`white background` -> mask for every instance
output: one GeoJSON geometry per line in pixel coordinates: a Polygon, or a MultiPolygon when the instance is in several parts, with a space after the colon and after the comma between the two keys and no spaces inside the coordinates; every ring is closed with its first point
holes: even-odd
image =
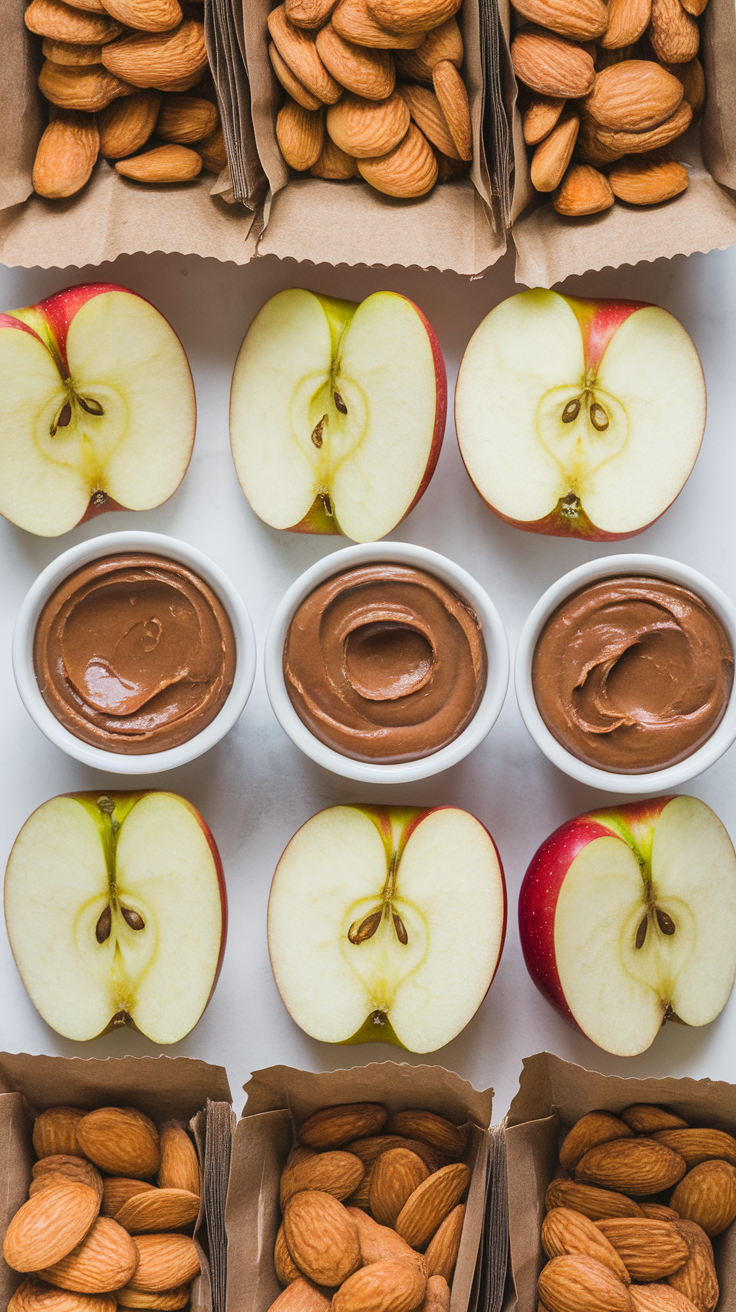
{"type": "MultiPolygon", "coordinates": [[[[253,1070],[279,1062],[319,1070],[379,1060],[436,1061],[495,1091],[494,1120],[502,1118],[516,1089],[523,1058],[545,1048],[590,1068],[632,1076],[686,1074],[736,1080],[736,992],[718,1021],[700,1030],[668,1024],[648,1052],[633,1060],[613,1059],[571,1029],[537,992],[526,973],[519,947],[516,914],[517,892],[530,858],[548,833],[573,815],[613,799],[570,781],[542,758],[524,729],[511,689],[497,725],[481,747],[456,768],[423,783],[395,789],[359,786],[330,775],[303,757],[281,730],[269,707],[260,661],[254,691],[238,724],[219,745],[195,763],[140,783],[179,791],[201,810],[218,843],[227,876],[231,925],[222,973],[210,1006],[193,1032],[169,1051],[226,1065],[239,1111],[239,1088],[253,1070]],[[424,805],[450,803],[470,809],[490,828],[506,869],[510,911],[505,950],[494,984],[476,1016],[454,1041],[431,1057],[414,1057],[382,1043],[347,1048],[314,1042],[291,1021],[274,986],[264,928],[269,887],[279,855],[299,825],[323,806],[359,800],[424,805]]],[[[283,287],[297,286],[356,300],[384,287],[406,294],[418,303],[436,329],[446,359],[451,402],[459,359],[474,329],[492,307],[516,290],[510,256],[479,280],[415,269],[335,269],[265,258],[243,268],[194,257],[135,256],[80,271],[0,269],[3,309],[28,305],[70,284],[104,278],[142,292],[167,316],[185,345],[194,375],[200,416],[193,459],[182,486],[165,506],[146,514],[107,514],[57,540],[37,538],[0,520],[0,865],[31,810],[55,794],[77,789],[114,789],[118,779],[86,768],[50,745],[26,714],[13,682],[10,653],[13,621],[26,591],[39,571],[65,548],[91,536],[133,526],[181,537],[214,558],[240,589],[253,618],[260,652],[270,617],[287,586],[309,565],[347,541],[280,533],[254,517],[239,487],[228,449],[228,398],[232,367],[245,330],[263,301],[283,287]]],[[[582,295],[623,296],[660,303],[679,317],[694,339],[705,369],[710,409],[705,441],[693,474],[677,502],[657,524],[634,540],[603,546],[526,534],[500,522],[477,496],[460,462],[451,415],[437,472],[418,507],[392,536],[444,552],[474,574],[495,601],[508,631],[512,652],[526,614],[549,583],[577,564],[618,550],[646,551],[681,559],[702,571],[736,599],[736,251],[684,257],[569,280],[563,290],[582,295]]],[[[48,1028],[34,1009],[15,968],[4,929],[0,930],[0,1050],[96,1057],[158,1052],[143,1036],[125,1029],[84,1044],[67,1041],[48,1028]]],[[[736,748],[685,789],[711,804],[736,839],[736,748]]],[[[467,924],[467,952],[473,951],[473,924],[467,924]]],[[[453,902],[452,871],[447,871],[447,899],[453,902]]]]}

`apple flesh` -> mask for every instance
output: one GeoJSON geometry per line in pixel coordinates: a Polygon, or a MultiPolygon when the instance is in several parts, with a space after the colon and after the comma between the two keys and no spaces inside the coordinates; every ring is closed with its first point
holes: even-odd
{"type": "Polygon", "coordinates": [[[3,377],[3,404],[0,416],[0,513],[16,525],[41,536],[56,536],[104,510],[148,510],[168,499],[180,484],[190,460],[196,424],[196,405],[190,369],[181,342],[165,318],[143,297],[113,284],[85,284],[62,291],[35,306],[0,315],[0,371],[3,377]]]}
{"type": "Polygon", "coordinates": [[[522,948],[528,971],[540,991],[567,1020],[600,1047],[618,1056],[633,1056],[648,1048],[667,1018],[692,1026],[708,1025],[719,1014],[730,995],[736,975],[736,854],[723,824],[706,804],[688,795],[647,800],[582,815],[563,825],[542,844],[529,866],[519,894],[519,924],[522,948]]]}
{"type": "Polygon", "coordinates": [[[611,542],[637,535],[662,515],[683,488],[698,456],[705,425],[706,394],[700,359],[689,335],[672,315],[656,306],[633,302],[584,300],[539,289],[521,293],[502,302],[483,320],[466,349],[458,376],[455,406],[456,427],[461,454],[476,489],[495,513],[518,528],[545,534],[611,542]]]}
{"type": "Polygon", "coordinates": [[[502,866],[493,840],[480,822],[465,811],[447,806],[431,809],[345,805],[322,810],[298,831],[284,852],[273,878],[268,911],[268,942],[273,972],[281,997],[295,1022],[312,1037],[331,1043],[390,1042],[416,1053],[432,1052],[454,1038],[473,1017],[489,988],[502,953],[506,919],[506,892],[502,866]]]}
{"type": "Polygon", "coordinates": [[[420,499],[434,472],[445,430],[447,386],[444,362],[437,338],[422,312],[408,299],[391,291],[375,293],[359,304],[325,297],[299,288],[282,291],[265,303],[249,327],[235,365],[231,396],[231,444],[238,479],[255,513],[272,527],[301,532],[342,534],[358,542],[376,541],[395,528],[420,499]]]}
{"type": "Polygon", "coordinates": [[[214,839],[201,816],[184,798],[167,792],[84,793],[55,797],[38,808],[24,825],[11,851],[5,878],[5,915],[9,939],[18,970],[36,1008],[51,1027],[69,1039],[88,1040],[122,1024],[132,1025],[158,1044],[172,1044],[185,1036],[199,1020],[214,989],[222,961],[227,929],[227,904],[224,874],[214,839]]]}

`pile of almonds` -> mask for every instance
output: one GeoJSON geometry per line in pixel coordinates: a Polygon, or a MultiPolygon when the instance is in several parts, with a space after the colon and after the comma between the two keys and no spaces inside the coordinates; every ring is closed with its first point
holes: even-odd
{"type": "Polygon", "coordinates": [[[450,1312],[450,1286],[460,1244],[465,1208],[461,1201],[470,1182],[470,1169],[461,1159],[468,1145],[465,1132],[441,1116],[423,1110],[404,1110],[391,1117],[381,1104],[360,1103],[322,1108],[299,1127],[298,1139],[280,1179],[280,1201],[283,1217],[275,1242],[274,1263],[277,1278],[286,1288],[272,1305],[271,1312],[378,1312],[450,1312]]]}
{"type": "Polygon", "coordinates": [[[38,194],[53,199],[68,197],[86,185],[99,154],[115,163],[118,173],[140,182],[171,183],[192,180],[204,168],[218,173],[227,163],[218,110],[208,98],[183,95],[199,83],[209,69],[201,20],[186,16],[177,0],[77,0],[74,7],[61,0],[32,0],[25,13],[26,27],[43,38],[44,61],[38,80],[41,91],[52,107],[51,119],[39,143],[33,171],[33,187],[38,194]]]}
{"type": "Polygon", "coordinates": [[[115,1312],[116,1307],[174,1312],[187,1306],[190,1284],[201,1268],[190,1231],[199,1211],[200,1178],[196,1150],[184,1126],[175,1120],[163,1124],[160,1133],[149,1118],[135,1109],[109,1107],[87,1112],[79,1108],[58,1106],[41,1113],[34,1122],[33,1145],[38,1159],[33,1167],[29,1196],[9,1224],[2,1249],[8,1266],[27,1275],[9,1302],[8,1312],[115,1312]]]}
{"type": "Polygon", "coordinates": [[[524,139],[531,150],[531,180],[538,193],[554,193],[552,204],[561,215],[579,217],[609,209],[616,199],[636,206],[667,201],[687,189],[688,171],[664,148],[683,134],[702,107],[705,91],[703,68],[697,56],[700,36],[697,20],[708,0],[590,0],[513,0],[515,10],[528,22],[517,31],[511,49],[515,74],[527,90],[523,112],[524,139]]]}
{"type": "Polygon", "coordinates": [[[463,41],[455,16],[462,0],[320,0],[286,0],[269,14],[270,58],[277,77],[288,94],[276,120],[276,136],[284,160],[294,170],[333,180],[361,177],[378,191],[394,197],[419,197],[429,192],[437,181],[448,181],[466,172],[472,153],[468,94],[459,70],[463,60],[463,41]]]}
{"type": "Polygon", "coordinates": [[[720,1295],[711,1242],[736,1219],[736,1139],[724,1131],[691,1127],[686,1120],[662,1106],[635,1103],[617,1115],[597,1110],[584,1115],[567,1134],[560,1151],[560,1165],[567,1174],[554,1179],[547,1190],[542,1244],[549,1261],[538,1278],[539,1312],[714,1312],[720,1295]]]}

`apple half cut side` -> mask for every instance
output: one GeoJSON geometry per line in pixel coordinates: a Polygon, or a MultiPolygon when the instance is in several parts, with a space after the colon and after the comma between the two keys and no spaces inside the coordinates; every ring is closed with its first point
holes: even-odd
{"type": "Polygon", "coordinates": [[[19,527],[41,536],[57,536],[105,509],[149,510],[167,500],[179,486],[191,457],[196,425],[196,404],[191,374],[184,349],[168,321],[142,296],[112,284],[85,284],[67,289],[34,306],[0,315],[0,372],[3,378],[3,405],[0,414],[0,513],[19,527]]]}
{"type": "Polygon", "coordinates": [[[430,809],[344,805],[323,810],[302,826],[287,846],[274,875],[268,909],[268,943],[275,983],[292,1018],[309,1036],[328,1043],[390,1042],[415,1053],[433,1052],[454,1038],[474,1016],[491,984],[502,953],[506,920],[506,892],[503,870],[495,844],[484,826],[466,811],[446,806],[430,809]]]}
{"type": "Polygon", "coordinates": [[[633,1056],[648,1049],[666,1019],[677,1020],[689,1026],[705,1026],[717,1017],[729,998],[736,975],[736,855],[727,831],[713,811],[696,797],[678,796],[658,798],[582,815],[563,825],[542,844],[526,872],[519,896],[520,938],[527,968],[535,984],[562,1016],[600,1047],[618,1056],[633,1056]]]}
{"type": "Polygon", "coordinates": [[[552,535],[611,542],[636,535],[657,520],[679,495],[695,464],[705,428],[706,398],[701,362],[692,340],[677,319],[660,307],[633,302],[583,300],[536,288],[503,301],[482,322],[468,344],[459,371],[455,402],[456,429],[461,453],[474,486],[496,515],[520,529],[552,535]]]}
{"type": "Polygon", "coordinates": [[[407,298],[389,291],[375,293],[359,304],[318,295],[304,289],[282,290],[265,303],[249,327],[237,359],[232,382],[230,420],[232,452],[239,481],[254,512],[275,529],[344,535],[360,543],[378,540],[395,528],[420,499],[434,472],[443,439],[446,419],[447,387],[444,362],[437,338],[422,312],[407,298]]]}
{"type": "Polygon", "coordinates": [[[214,840],[202,817],[186,799],[166,791],[105,793],[82,793],[55,797],[38,808],[27,821],[12,847],[5,878],[5,918],[12,952],[27,991],[44,1020],[59,1033],[73,1040],[87,1040],[126,1023],[161,1045],[179,1041],[198,1023],[219,976],[227,932],[227,903],[224,873],[214,840]]]}

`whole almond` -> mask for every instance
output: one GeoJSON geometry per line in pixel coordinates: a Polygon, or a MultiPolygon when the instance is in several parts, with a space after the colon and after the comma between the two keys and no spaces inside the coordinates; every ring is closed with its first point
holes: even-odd
{"type": "Polygon", "coordinates": [[[399,1134],[425,1143],[448,1158],[458,1158],[464,1153],[467,1142],[467,1135],[464,1129],[454,1124],[445,1118],[430,1111],[409,1109],[397,1113],[392,1117],[387,1128],[388,1134],[399,1134]]]}
{"type": "Polygon", "coordinates": [[[583,164],[571,164],[568,169],[553,199],[553,206],[557,212],[567,217],[574,217],[601,212],[611,207],[614,202],[613,193],[606,177],[596,169],[591,166],[583,164]]]}
{"type": "Polygon", "coordinates": [[[286,1286],[300,1277],[300,1272],[290,1255],[284,1233],[283,1223],[280,1224],[274,1247],[274,1268],[277,1279],[281,1285],[286,1286]]]}
{"type": "MultiPolygon", "coordinates": [[[[657,204],[666,201],[683,192],[689,186],[689,176],[686,168],[664,152],[652,152],[626,157],[612,165],[607,176],[614,194],[617,198],[630,204],[641,205],[657,204]]],[[[664,1131],[665,1134],[683,1134],[691,1131],[664,1131]]],[[[697,1157],[698,1162],[704,1157],[697,1157]]]]}
{"type": "Polygon", "coordinates": [[[553,1179],[546,1192],[545,1203],[547,1210],[558,1207],[567,1207],[579,1212],[593,1221],[613,1216],[643,1216],[642,1208],[632,1199],[622,1193],[581,1184],[569,1179],[553,1179]]]}
{"type": "MultiPolygon", "coordinates": [[[[344,180],[359,176],[357,161],[351,156],[342,151],[329,137],[325,136],[320,156],[310,169],[310,173],[314,176],[332,180],[344,180]]],[[[366,1172],[356,1191],[351,1195],[351,1199],[355,1199],[357,1194],[364,1195],[364,1205],[368,1206],[367,1187],[369,1172],[366,1172]]]]}
{"type": "Polygon", "coordinates": [[[163,33],[134,33],[104,47],[102,54],[103,63],[115,75],[136,87],[175,91],[187,89],[199,79],[208,66],[203,24],[197,20],[187,19],[172,31],[163,33]]]}
{"type": "Polygon", "coordinates": [[[339,1285],[358,1268],[361,1261],[360,1249],[356,1223],[341,1203],[328,1194],[312,1191],[303,1191],[291,1197],[284,1211],[284,1235],[291,1256],[304,1275],[318,1284],[330,1287],[339,1285]]]}
{"type": "Polygon", "coordinates": [[[695,17],[701,16],[708,4],[708,0],[681,0],[684,9],[690,14],[695,17]]]}
{"type": "Polygon", "coordinates": [[[396,71],[393,57],[390,51],[362,47],[347,41],[329,23],[317,33],[316,42],[317,51],[328,72],[347,90],[372,100],[384,99],[392,93],[396,78],[396,71]]]}
{"type": "Polygon", "coordinates": [[[631,1285],[630,1292],[636,1312],[697,1312],[695,1306],[689,1299],[672,1288],[667,1284],[631,1285]]]}
{"type": "Polygon", "coordinates": [[[109,1292],[121,1287],[130,1280],[137,1265],[138,1257],[133,1240],[115,1220],[99,1216],[81,1242],[61,1260],[52,1265],[45,1266],[39,1273],[44,1280],[61,1288],[83,1293],[98,1293],[109,1292]]]}
{"type": "Polygon", "coordinates": [[[661,62],[675,64],[686,63],[698,54],[700,36],[697,20],[685,10],[679,0],[652,0],[649,36],[654,53],[661,62]]]}
{"type": "Polygon", "coordinates": [[[214,131],[219,122],[219,114],[217,108],[211,101],[198,97],[183,95],[168,95],[163,98],[155,129],[156,137],[163,141],[180,144],[190,144],[206,138],[214,131]]]}
{"type": "Polygon", "coordinates": [[[68,67],[59,65],[47,60],[42,66],[38,79],[39,88],[47,100],[61,108],[91,112],[103,109],[117,97],[132,94],[133,88],[110,73],[100,65],[88,67],[68,67]]]}
{"type": "Polygon", "coordinates": [[[29,1191],[29,1196],[48,1186],[53,1181],[61,1177],[66,1179],[79,1181],[94,1189],[101,1200],[103,1195],[103,1185],[101,1176],[91,1163],[76,1156],[59,1154],[42,1158],[32,1167],[32,1181],[29,1191]]]}
{"type": "Polygon", "coordinates": [[[711,1239],[726,1229],[736,1217],[736,1168],[726,1161],[706,1161],[692,1168],[674,1191],[670,1199],[670,1204],[678,1213],[682,1219],[696,1222],[711,1239]]]}
{"type": "Polygon", "coordinates": [[[73,1293],[53,1287],[42,1281],[37,1276],[30,1276],[25,1279],[15,1291],[7,1306],[7,1312],[115,1312],[116,1300],[114,1294],[105,1294],[93,1296],[73,1293]]]}
{"type": "Polygon", "coordinates": [[[458,1204],[447,1216],[439,1227],[426,1250],[427,1271],[429,1276],[441,1276],[449,1285],[457,1261],[466,1209],[464,1204],[458,1204]]]}
{"type": "Polygon", "coordinates": [[[158,184],[170,184],[190,181],[198,176],[202,168],[202,157],[192,148],[181,145],[168,144],[160,146],[127,159],[117,161],[115,168],[118,173],[135,181],[158,184]]]}
{"type": "Polygon", "coordinates": [[[705,80],[703,68],[699,59],[696,57],[686,63],[665,65],[668,71],[674,74],[682,82],[685,98],[692,108],[693,114],[697,114],[702,108],[705,97],[705,80]]]}
{"type": "Polygon", "coordinates": [[[459,70],[462,64],[464,53],[463,40],[456,18],[453,16],[427,34],[421,45],[415,51],[397,51],[396,62],[399,71],[405,78],[432,83],[432,68],[440,59],[449,59],[459,70]]]}
{"type": "Polygon", "coordinates": [[[326,125],[328,134],[341,150],[357,159],[365,159],[384,155],[391,150],[404,138],[410,123],[409,109],[399,92],[395,91],[391,96],[380,102],[370,101],[346,92],[338,104],[330,106],[327,112],[326,125]]]}
{"type": "Polygon", "coordinates": [[[660,1130],[674,1128],[687,1128],[688,1122],[673,1112],[669,1108],[655,1104],[640,1103],[631,1105],[620,1112],[620,1118],[637,1134],[650,1135],[660,1130]]]}
{"type": "Polygon", "coordinates": [[[283,3],[268,14],[268,26],[271,38],[281,56],[299,82],[321,102],[327,104],[334,104],[342,95],[342,86],[331,76],[318,54],[315,33],[294,26],[287,19],[283,3]]]}
{"type": "Polygon", "coordinates": [[[59,1178],[53,1185],[34,1195],[15,1213],[6,1230],[3,1248],[5,1260],[10,1267],[20,1272],[37,1271],[62,1259],[73,1250],[91,1227],[99,1210],[100,1202],[97,1190],[83,1183],[59,1178]]]}
{"type": "Polygon", "coordinates": [[[648,27],[651,16],[651,0],[609,0],[608,12],[609,16],[608,26],[600,44],[607,50],[614,50],[626,47],[639,40],[648,27]]]}
{"type": "Polygon", "coordinates": [[[161,1126],[159,1137],[160,1163],[158,1174],[159,1188],[187,1190],[191,1193],[199,1195],[201,1190],[199,1163],[196,1148],[184,1125],[171,1119],[161,1126]]]}
{"type": "Polygon", "coordinates": [[[375,1220],[357,1208],[347,1207],[347,1211],[356,1225],[362,1264],[366,1266],[376,1262],[389,1261],[403,1262],[416,1267],[427,1278],[427,1262],[424,1256],[413,1249],[392,1228],[378,1224],[375,1220]]]}
{"type": "Polygon", "coordinates": [[[371,1214],[379,1224],[393,1226],[404,1205],[413,1192],[429,1175],[427,1168],[417,1155],[405,1148],[395,1148],[383,1154],[372,1168],[369,1198],[371,1214]]]}
{"type": "Polygon", "coordinates": [[[139,1195],[144,1191],[154,1191],[154,1185],[137,1179],[118,1177],[108,1177],[103,1180],[103,1196],[101,1208],[101,1215],[115,1217],[122,1206],[132,1197],[139,1195]]]}
{"type": "Polygon", "coordinates": [[[197,143],[197,151],[202,159],[204,168],[215,173],[221,172],[227,166],[227,157],[222,127],[220,126],[210,136],[197,143]]]}
{"type": "Polygon", "coordinates": [[[436,95],[429,88],[416,84],[407,83],[400,86],[400,92],[406,102],[413,120],[431,143],[446,155],[456,159],[460,158],[445,118],[436,95]]]}
{"type": "Polygon", "coordinates": [[[646,1218],[669,1221],[679,1220],[678,1214],[671,1208],[663,1204],[651,1203],[641,1203],[641,1210],[646,1218]]]}
{"type": "Polygon", "coordinates": [[[289,96],[305,109],[314,110],[321,108],[323,102],[308,89],[302,85],[279,53],[274,43],[270,41],[268,49],[269,57],[274,71],[279,81],[289,96]]]}
{"type": "Polygon", "coordinates": [[[450,1290],[446,1279],[440,1275],[433,1275],[428,1278],[424,1302],[421,1306],[420,1312],[450,1312],[450,1290]]]}
{"type": "Polygon", "coordinates": [[[458,12],[462,0],[367,0],[368,12],[379,25],[393,32],[404,33],[425,33],[439,26],[458,12]]]}
{"type": "Polygon", "coordinates": [[[189,1225],[196,1220],[199,1209],[199,1195],[183,1189],[162,1188],[145,1191],[131,1197],[122,1205],[115,1218],[117,1222],[132,1234],[178,1229],[189,1225]]]}
{"type": "Polygon", "coordinates": [[[391,1312],[411,1312],[420,1305],[426,1290],[426,1278],[415,1268],[400,1262],[377,1262],[361,1269],[347,1279],[332,1297],[332,1312],[391,1312]]]}
{"type": "Polygon", "coordinates": [[[583,42],[598,39],[606,30],[608,22],[608,10],[602,0],[574,0],[574,4],[568,0],[514,0],[514,9],[528,20],[562,36],[583,42]]]}
{"type": "MultiPolygon", "coordinates": [[[[692,109],[684,98],[677,110],[665,121],[654,128],[640,132],[611,129],[596,125],[597,140],[604,150],[609,149],[613,152],[613,158],[627,153],[638,154],[661,148],[669,144],[684,133],[692,120],[692,109]]],[[[581,134],[585,124],[583,119],[581,134]]]]}
{"type": "Polygon", "coordinates": [[[539,93],[530,92],[527,97],[523,113],[523,131],[524,139],[527,145],[537,145],[547,137],[558,121],[566,101],[562,98],[546,96],[539,93]]]}
{"type": "MultiPolygon", "coordinates": [[[[675,112],[683,99],[683,86],[679,80],[654,61],[630,60],[609,67],[597,75],[593,90],[586,100],[586,111],[602,126],[618,130],[643,131],[656,127],[675,112]]],[[[631,1135],[631,1131],[621,1122],[622,1127],[631,1135]]]]}
{"type": "Polygon", "coordinates": [[[97,119],[100,136],[100,152],[106,159],[120,159],[132,154],[147,142],[154,129],[162,96],[161,92],[154,90],[145,90],[114,101],[99,113],[97,119]]]}
{"type": "Polygon", "coordinates": [[[360,1158],[366,1166],[372,1165],[383,1152],[395,1147],[407,1147],[422,1159],[431,1173],[447,1162],[443,1155],[423,1141],[398,1134],[393,1135],[371,1136],[350,1142],[345,1148],[360,1158]]]}
{"type": "Polygon", "coordinates": [[[137,1265],[129,1281],[130,1288],[136,1291],[158,1292],[169,1290],[192,1281],[200,1270],[200,1261],[194,1242],[190,1237],[178,1234],[149,1234],[137,1236],[132,1242],[137,1252],[137,1265]]]}
{"type": "Polygon", "coordinates": [[[616,1140],[593,1148],[584,1155],[575,1168],[575,1178],[580,1182],[620,1191],[634,1196],[654,1194],[672,1187],[682,1178],[686,1169],[683,1159],[670,1149],[652,1139],[639,1138],[616,1140]]]}
{"type": "Polygon", "coordinates": [[[559,185],[570,162],[578,134],[580,122],[578,115],[570,114],[563,117],[546,139],[537,146],[530,165],[530,175],[533,186],[540,192],[551,192],[559,185]]]}
{"type": "MultiPolygon", "coordinates": [[[[46,127],[37,147],[32,176],[33,187],[37,194],[52,199],[64,198],[76,193],[87,183],[99,153],[99,134],[94,115],[72,110],[59,110],[56,117],[46,127]]],[[[84,1178],[84,1173],[65,1170],[60,1173],[70,1178],[84,1178]]],[[[67,1156],[65,1160],[87,1165],[95,1176],[94,1168],[80,1158],[67,1156]]],[[[59,1160],[55,1157],[41,1160],[59,1160]]],[[[46,1187],[38,1181],[38,1187],[46,1187]]]]}
{"type": "Polygon", "coordinates": [[[688,1128],[684,1129],[668,1129],[657,1132],[653,1137],[659,1142],[663,1143],[681,1156],[689,1167],[710,1159],[723,1159],[736,1166],[736,1139],[726,1132],[710,1129],[688,1128]]]}
{"type": "Polygon", "coordinates": [[[105,7],[109,14],[123,24],[140,31],[155,32],[164,32],[175,28],[182,20],[182,11],[178,0],[105,0],[105,7]]]}
{"type": "Polygon", "coordinates": [[[279,1296],[271,1306],[268,1312],[330,1312],[331,1304],[330,1300],[313,1285],[301,1276],[289,1285],[279,1296]]]}
{"type": "Polygon", "coordinates": [[[336,0],[286,0],[285,7],[286,16],[290,22],[297,26],[309,29],[318,29],[327,21],[334,6],[336,0]]]}
{"type": "Polygon", "coordinates": [[[152,1175],[158,1170],[160,1157],[158,1132],[151,1119],[134,1108],[100,1108],[86,1115],[77,1128],[78,1141],[88,1158],[103,1170],[112,1175],[145,1178],[152,1175]]]}
{"type": "Polygon", "coordinates": [[[69,42],[56,40],[50,37],[44,37],[42,43],[42,52],[44,57],[54,63],[69,67],[90,66],[101,63],[101,46],[92,44],[74,44],[69,42]]]}
{"type": "Polygon", "coordinates": [[[564,98],[585,96],[592,90],[595,78],[594,62],[589,52],[563,38],[537,27],[528,26],[519,30],[511,44],[511,53],[514,70],[519,80],[532,89],[543,94],[564,98]]]}
{"type": "Polygon", "coordinates": [[[325,137],[324,110],[310,111],[303,108],[294,101],[288,99],[277,114],[276,127],[276,135],[279,147],[286,163],[297,171],[303,171],[310,168],[320,156],[325,137]]]}
{"type": "Polygon", "coordinates": [[[459,156],[464,161],[472,161],[472,140],[468,93],[462,78],[455,66],[449,60],[441,60],[436,63],[433,69],[433,86],[459,156]]]}
{"type": "Polygon", "coordinates": [[[689,1250],[688,1261],[676,1272],[669,1276],[667,1283],[680,1293],[690,1299],[700,1312],[714,1312],[719,1299],[719,1284],[716,1272],[712,1244],[701,1226],[691,1221],[679,1220],[675,1223],[679,1234],[684,1238],[689,1250]]]}
{"type": "Polygon", "coordinates": [[[287,1167],[282,1174],[280,1185],[280,1202],[282,1211],[291,1197],[301,1190],[312,1190],[325,1192],[340,1200],[344,1200],[357,1188],[365,1173],[365,1168],[362,1162],[352,1154],[341,1150],[333,1150],[320,1154],[316,1154],[287,1167]]]}
{"type": "Polygon", "coordinates": [[[101,45],[114,40],[123,30],[120,24],[106,14],[86,13],[59,0],[32,0],[24,14],[24,21],[29,30],[39,35],[70,43],[101,45]]]}
{"type": "Polygon", "coordinates": [[[160,1312],[175,1312],[186,1307],[190,1298],[190,1285],[184,1285],[177,1288],[157,1293],[135,1291],[126,1286],[116,1292],[116,1298],[119,1306],[135,1309],[156,1309],[160,1312]]]}
{"type": "Polygon", "coordinates": [[[541,1233],[542,1246],[548,1258],[575,1254],[592,1258],[606,1265],[627,1286],[631,1278],[623,1261],[614,1247],[593,1221],[581,1214],[566,1208],[556,1208],[546,1214],[541,1233]]]}
{"type": "Polygon", "coordinates": [[[449,1164],[430,1176],[414,1190],[399,1214],[395,1224],[396,1231],[413,1248],[423,1247],[432,1236],[442,1221],[460,1200],[469,1183],[471,1171],[463,1162],[449,1164]]]}
{"type": "Polygon", "coordinates": [[[560,1149],[559,1160],[562,1167],[567,1170],[572,1170],[589,1149],[602,1143],[621,1138],[631,1138],[634,1132],[620,1119],[609,1112],[596,1110],[588,1113],[579,1119],[567,1134],[560,1149]]]}
{"type": "Polygon", "coordinates": [[[623,1261],[634,1281],[649,1281],[662,1280],[683,1266],[688,1257],[688,1245],[671,1222],[643,1218],[612,1218],[595,1223],[600,1231],[610,1242],[623,1261]]]}
{"type": "Polygon", "coordinates": [[[369,13],[364,0],[339,0],[331,16],[331,21],[336,31],[347,40],[372,48],[399,49],[413,49],[421,45],[424,39],[424,33],[401,33],[389,31],[379,25],[369,13]]]}
{"type": "Polygon", "coordinates": [[[549,1312],[633,1312],[633,1304],[626,1286],[617,1279],[609,1267],[591,1258],[574,1255],[564,1255],[553,1259],[544,1267],[539,1277],[538,1286],[540,1296],[549,1312]]]}
{"type": "MultiPolygon", "coordinates": [[[[580,119],[580,127],[574,152],[574,160],[595,166],[606,165],[621,158],[625,153],[624,148],[617,148],[612,144],[618,135],[610,130],[601,128],[590,116],[583,112],[580,119]]],[[[629,137],[637,135],[629,133],[629,137]]]]}

